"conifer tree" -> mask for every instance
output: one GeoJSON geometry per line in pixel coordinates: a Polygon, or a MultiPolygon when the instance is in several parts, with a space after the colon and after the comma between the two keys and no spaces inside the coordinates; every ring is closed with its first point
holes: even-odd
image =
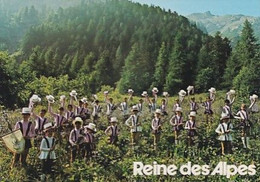
{"type": "Polygon", "coordinates": [[[169,93],[177,93],[177,91],[184,86],[183,81],[185,67],[186,61],[187,60],[186,57],[185,48],[184,46],[185,40],[181,33],[179,32],[176,36],[174,43],[174,47],[171,53],[169,61],[169,65],[166,79],[165,88],[169,93]]]}
{"type": "MultiPolygon", "coordinates": [[[[228,60],[227,62],[227,66],[225,70],[224,79],[225,80],[224,85],[226,87],[230,87],[232,84],[234,78],[239,74],[241,69],[245,66],[249,66],[259,50],[255,36],[253,31],[252,26],[248,20],[244,21],[244,26],[241,35],[241,37],[236,46],[232,52],[231,56],[228,60]]],[[[242,72],[245,73],[245,71],[242,72]]]]}
{"type": "Polygon", "coordinates": [[[159,90],[162,90],[165,83],[166,73],[167,73],[168,59],[168,53],[167,48],[165,42],[163,42],[159,51],[159,54],[156,63],[155,67],[155,71],[154,78],[153,87],[158,87],[159,90]]]}

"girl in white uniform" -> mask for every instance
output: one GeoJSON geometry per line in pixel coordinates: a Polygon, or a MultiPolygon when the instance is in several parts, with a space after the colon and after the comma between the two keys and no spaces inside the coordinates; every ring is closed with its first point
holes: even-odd
{"type": "Polygon", "coordinates": [[[221,122],[216,129],[215,132],[219,134],[218,140],[221,142],[221,151],[222,155],[228,154],[231,153],[231,144],[232,138],[231,133],[233,128],[232,124],[229,122],[229,115],[227,113],[223,113],[220,120],[221,120],[221,122]]]}
{"type": "Polygon", "coordinates": [[[152,121],[151,125],[152,129],[152,133],[154,137],[154,148],[156,151],[157,145],[160,139],[161,129],[162,122],[161,115],[162,114],[160,109],[156,109],[155,113],[154,111],[154,116],[155,116],[152,121]]]}
{"type": "Polygon", "coordinates": [[[179,136],[180,132],[183,128],[183,124],[182,109],[181,107],[177,107],[175,112],[177,113],[171,118],[170,123],[173,127],[174,136],[175,140],[175,145],[179,144],[179,136]]]}
{"type": "Polygon", "coordinates": [[[186,123],[184,128],[187,130],[188,144],[189,147],[194,145],[194,138],[197,134],[196,129],[197,131],[196,120],[195,122],[196,116],[196,112],[192,111],[192,113],[191,111],[189,115],[189,119],[186,123]]]}
{"type": "Polygon", "coordinates": [[[41,152],[39,157],[42,163],[42,170],[41,181],[45,181],[46,179],[46,175],[49,174],[50,174],[54,181],[54,175],[52,171],[54,164],[54,160],[56,159],[55,148],[55,139],[53,136],[53,128],[51,123],[48,123],[44,125],[45,138],[44,136],[41,142],[40,149],[41,152]]]}
{"type": "Polygon", "coordinates": [[[138,111],[139,111],[137,106],[133,106],[132,111],[132,115],[126,120],[125,124],[130,128],[131,138],[132,145],[134,145],[138,143],[140,134],[142,129],[141,126],[140,116],[138,115],[138,111]]]}
{"type": "MultiPolygon", "coordinates": [[[[237,115],[240,119],[240,125],[239,125],[241,129],[241,138],[243,145],[244,148],[250,148],[249,142],[250,138],[249,139],[250,135],[250,131],[252,126],[252,124],[249,118],[249,114],[245,104],[241,104],[241,108],[240,111],[237,112],[236,117],[237,115]]],[[[251,108],[252,104],[249,108],[250,110],[251,108]]]]}

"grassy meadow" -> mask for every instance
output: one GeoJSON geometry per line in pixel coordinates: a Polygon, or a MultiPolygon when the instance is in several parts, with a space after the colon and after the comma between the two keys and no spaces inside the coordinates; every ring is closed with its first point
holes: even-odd
{"type": "MultiPolygon", "coordinates": [[[[251,149],[243,149],[239,128],[233,132],[233,154],[229,154],[224,156],[220,155],[220,143],[217,139],[216,128],[219,123],[221,108],[224,104],[225,92],[218,91],[216,96],[216,100],[213,105],[214,116],[214,121],[210,124],[206,124],[203,112],[205,108],[200,108],[196,119],[198,130],[198,135],[196,138],[196,143],[194,147],[188,148],[186,142],[186,131],[182,131],[180,137],[181,143],[175,147],[172,128],[169,123],[170,118],[173,114],[171,110],[176,97],[169,97],[168,108],[168,116],[163,118],[164,123],[162,127],[163,131],[161,137],[157,150],[153,150],[153,137],[151,133],[151,122],[153,115],[149,112],[147,106],[142,116],[142,124],[143,130],[138,147],[133,148],[130,144],[130,135],[129,128],[124,124],[123,117],[120,110],[116,109],[112,115],[119,119],[118,125],[120,128],[120,133],[118,146],[109,145],[107,142],[107,136],[103,133],[108,125],[105,113],[102,116],[97,126],[96,141],[96,150],[91,160],[86,163],[82,160],[77,160],[71,165],[69,164],[70,154],[66,148],[67,142],[64,138],[63,142],[56,147],[56,153],[57,157],[55,171],[56,181],[174,181],[178,182],[185,181],[244,181],[260,181],[259,167],[260,159],[260,146],[259,135],[260,137],[259,113],[255,114],[251,119],[254,124],[252,131],[251,142],[251,149]],[[133,162],[140,161],[146,164],[151,164],[155,161],[159,164],[176,164],[178,167],[190,161],[194,164],[216,166],[221,161],[225,161],[229,164],[239,165],[242,164],[248,165],[255,164],[257,173],[253,176],[247,175],[243,176],[239,175],[235,175],[228,179],[224,176],[217,175],[213,176],[194,175],[184,176],[178,173],[174,176],[168,176],[164,175],[156,176],[133,176],[133,162]]],[[[1,158],[0,163],[0,181],[35,181],[39,180],[40,171],[39,148],[35,147],[31,148],[27,161],[30,167],[24,168],[17,168],[11,169],[10,167],[13,155],[4,146],[3,142],[0,142],[0,154],[1,158]]],[[[110,90],[109,97],[114,97],[114,103],[121,103],[126,95],[120,95],[117,90],[114,91],[110,90]]],[[[8,111],[8,115],[13,126],[20,118],[20,111],[8,111]]],[[[242,102],[248,103],[250,99],[244,98],[237,98],[233,106],[233,113],[237,112],[242,102]]],[[[182,104],[184,121],[188,120],[189,104],[187,97],[182,104]]],[[[195,94],[196,102],[201,98],[205,100],[207,94],[195,94]]],[[[36,107],[36,111],[47,107],[47,103],[44,100],[42,104],[36,107]]],[[[133,100],[128,104],[132,105],[138,103],[139,97],[135,96],[133,100]]],[[[103,91],[97,94],[100,101],[104,100],[103,91]]],[[[1,135],[4,132],[5,122],[1,121],[2,128],[1,135]]],[[[159,106],[163,97],[158,97],[157,106],[159,106]]],[[[233,126],[238,125],[239,121],[233,119],[233,126]]],[[[106,108],[106,104],[102,101],[103,110],[103,114],[106,108]]],[[[55,103],[55,108],[58,108],[58,96],[55,103]]],[[[47,116],[52,122],[52,119],[48,113],[47,116]]]]}

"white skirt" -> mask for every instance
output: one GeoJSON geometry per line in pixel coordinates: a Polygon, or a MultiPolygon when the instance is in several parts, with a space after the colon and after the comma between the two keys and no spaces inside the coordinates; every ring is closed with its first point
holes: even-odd
{"type": "Polygon", "coordinates": [[[137,126],[137,127],[131,129],[130,132],[142,132],[142,127],[141,126],[137,126]]]}

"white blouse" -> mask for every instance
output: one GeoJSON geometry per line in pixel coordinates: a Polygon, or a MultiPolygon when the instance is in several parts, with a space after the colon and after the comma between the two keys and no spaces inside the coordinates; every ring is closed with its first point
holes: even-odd
{"type": "Polygon", "coordinates": [[[231,123],[229,125],[226,123],[223,123],[219,124],[215,131],[215,132],[219,134],[218,140],[223,141],[232,141],[232,136],[230,132],[232,132],[232,129],[233,127],[231,123]],[[224,133],[227,132],[227,130],[231,131],[228,133],[224,133]]]}
{"type": "Polygon", "coordinates": [[[56,140],[53,140],[53,137],[48,137],[47,135],[45,140],[45,138],[43,138],[41,142],[40,149],[41,152],[39,158],[42,159],[47,159],[48,154],[50,153],[50,160],[51,159],[56,159],[56,155],[54,151],[52,151],[50,152],[50,148],[54,145],[53,142],[54,141],[56,140]],[[49,149],[46,141],[46,138],[48,140],[50,147],[49,149]]]}

